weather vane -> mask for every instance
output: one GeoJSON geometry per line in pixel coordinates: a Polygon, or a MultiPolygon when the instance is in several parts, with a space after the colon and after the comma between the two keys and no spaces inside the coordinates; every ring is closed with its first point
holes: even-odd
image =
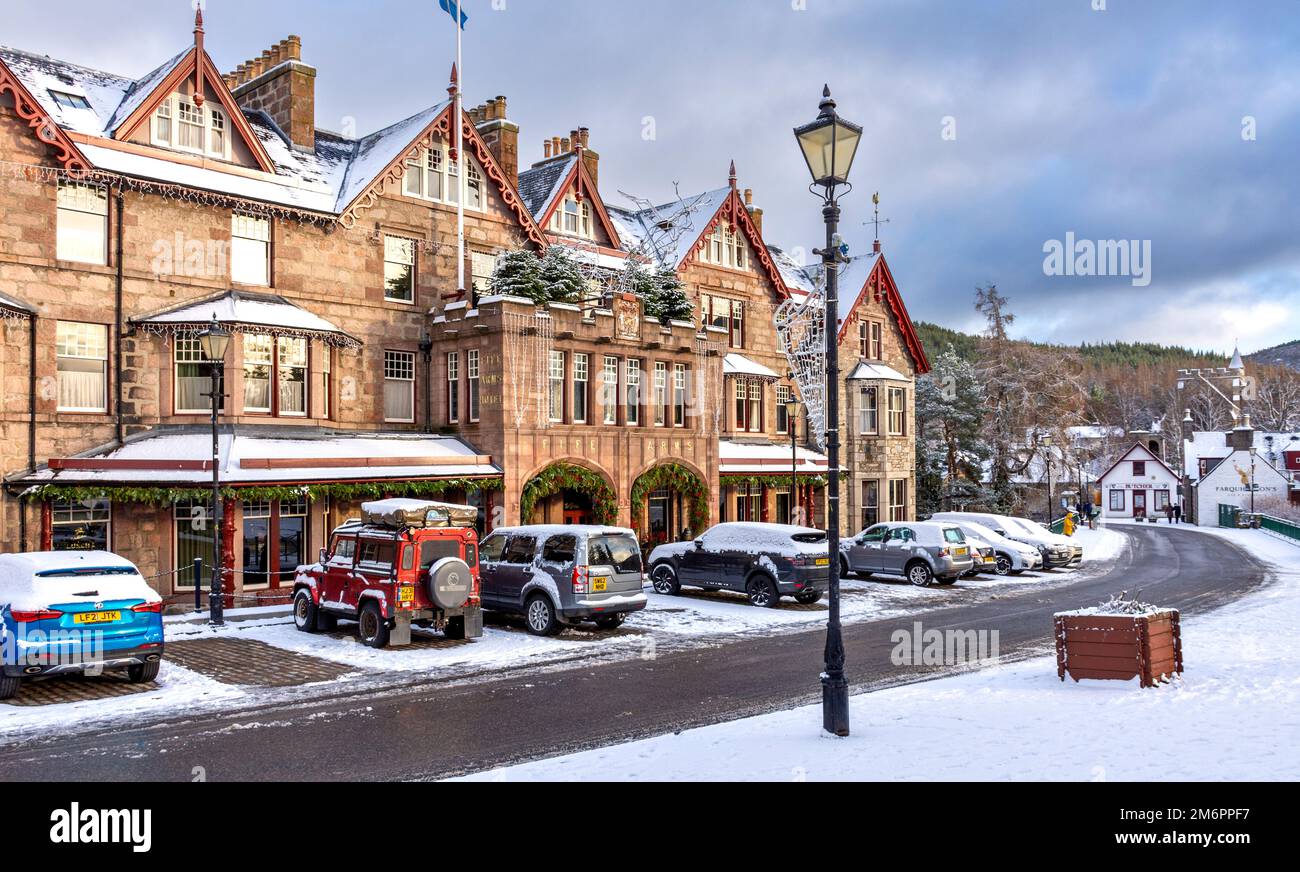
{"type": "Polygon", "coordinates": [[[872,194],[872,200],[874,207],[874,218],[869,222],[864,222],[864,224],[870,223],[874,225],[874,234],[873,251],[880,254],[881,248],[879,229],[880,225],[890,223],[890,219],[881,219],[879,212],[880,195],[878,191],[872,194]]]}

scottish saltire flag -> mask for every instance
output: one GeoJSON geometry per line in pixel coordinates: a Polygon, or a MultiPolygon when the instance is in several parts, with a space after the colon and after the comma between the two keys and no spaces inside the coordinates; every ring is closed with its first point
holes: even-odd
{"type": "Polygon", "coordinates": [[[468,21],[468,16],[460,8],[459,0],[439,0],[439,7],[453,17],[454,20],[458,18],[462,30],[468,21]]]}

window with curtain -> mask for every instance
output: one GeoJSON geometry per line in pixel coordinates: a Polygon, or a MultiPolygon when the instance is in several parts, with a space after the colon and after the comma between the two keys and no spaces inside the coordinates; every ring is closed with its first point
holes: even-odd
{"type": "Polygon", "coordinates": [[[564,413],[565,352],[553,350],[549,353],[548,374],[548,419],[553,422],[562,422],[564,413]]]}
{"type": "Polygon", "coordinates": [[[601,387],[600,395],[602,423],[609,425],[617,423],[618,392],[618,374],[619,358],[612,356],[604,356],[602,364],[601,387]]]}
{"type": "Polygon", "coordinates": [[[861,509],[861,527],[865,529],[880,522],[880,489],[878,480],[863,480],[860,485],[861,509]]]}
{"type": "Polygon", "coordinates": [[[653,412],[653,422],[655,426],[664,426],[666,422],[667,394],[667,374],[666,363],[656,361],[654,365],[652,402],[654,407],[653,412]]]}
{"type": "Polygon", "coordinates": [[[415,264],[415,241],[408,238],[384,235],[384,271],[385,281],[384,296],[386,300],[398,302],[410,303],[414,302],[415,264]]]}
{"type": "Polygon", "coordinates": [[[751,380],[748,385],[749,405],[749,411],[747,423],[749,432],[762,432],[764,423],[763,406],[763,383],[758,380],[751,380]]]}
{"type": "Polygon", "coordinates": [[[905,389],[897,388],[890,388],[887,395],[888,409],[888,435],[905,435],[905,389]]]}
{"type": "Polygon", "coordinates": [[[94,264],[106,264],[108,244],[108,194],[106,188],[61,180],[57,188],[56,255],[57,259],[94,264]]]}
{"type": "Polygon", "coordinates": [[[384,353],[384,420],[390,422],[407,423],[415,421],[414,394],[415,370],[415,353],[403,351],[386,351],[384,353]]]}
{"type": "Polygon", "coordinates": [[[321,401],[321,414],[323,418],[328,419],[332,417],[332,369],[333,349],[327,345],[322,348],[320,360],[321,387],[320,391],[321,401]]]}
{"type": "Polygon", "coordinates": [[[458,423],[460,419],[459,408],[459,352],[448,352],[446,356],[446,370],[447,390],[446,394],[448,423],[458,423]]]}
{"type": "Polygon", "coordinates": [[[859,424],[859,431],[861,435],[878,435],[878,393],[876,387],[862,387],[860,393],[859,424]]]}
{"type": "Polygon", "coordinates": [[[198,579],[201,589],[210,587],[213,564],[213,529],[211,505],[206,501],[186,501],[177,502],[174,509],[175,547],[175,588],[180,589],[194,589],[195,579],[192,569],[195,558],[202,559],[202,572],[198,579]]]}
{"type": "MultiPolygon", "coordinates": [[[[174,340],[175,376],[173,406],[176,414],[206,414],[211,412],[211,399],[208,395],[211,391],[212,362],[204,355],[201,342],[195,334],[178,334],[174,340]]],[[[224,379],[219,379],[219,393],[224,394],[224,379]]],[[[224,397],[220,408],[224,410],[224,397]]]]}
{"type": "Polygon", "coordinates": [[[277,379],[279,387],[279,401],[278,414],[290,416],[306,416],[307,409],[308,340],[300,337],[280,337],[277,341],[278,360],[277,379]]]}
{"type": "Polygon", "coordinates": [[[478,422],[480,415],[480,352],[476,349],[468,349],[467,354],[467,396],[468,414],[470,422],[478,422]]]}
{"type": "Polygon", "coordinates": [[[776,430],[778,434],[790,434],[787,404],[791,398],[791,388],[787,385],[776,385],[776,430]]]}
{"type": "Polygon", "coordinates": [[[244,396],[243,411],[269,414],[272,410],[271,386],[274,363],[275,340],[273,336],[262,334],[244,334],[243,339],[243,370],[244,396]]]}
{"type": "Polygon", "coordinates": [[[589,364],[590,356],[585,353],[575,353],[573,364],[573,423],[587,423],[588,419],[589,385],[589,364]]]}
{"type": "Polygon", "coordinates": [[[269,219],[235,213],[232,217],[231,280],[243,284],[265,286],[270,285],[270,262],[271,232],[269,219]]]}
{"type": "Polygon", "coordinates": [[[641,360],[629,358],[626,362],[626,374],[625,420],[628,426],[636,426],[640,424],[642,364],[641,360]]]}
{"type": "Polygon", "coordinates": [[[107,325],[60,321],[56,325],[56,358],[58,385],[58,411],[101,413],[107,411],[107,352],[108,330],[107,325]]]}

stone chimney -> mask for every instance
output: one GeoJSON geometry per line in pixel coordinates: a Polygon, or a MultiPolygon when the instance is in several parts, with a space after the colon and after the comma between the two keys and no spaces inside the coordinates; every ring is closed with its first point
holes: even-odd
{"type": "Polygon", "coordinates": [[[301,37],[291,35],[223,77],[239,105],[244,108],[265,111],[288,137],[295,149],[310,152],[315,150],[315,116],[314,95],[316,68],[301,62],[301,37]]]}
{"type": "Polygon", "coordinates": [[[518,153],[519,125],[509,120],[506,114],[506,97],[498,95],[491,100],[467,110],[478,131],[504,173],[514,187],[518,185],[518,153]]]}
{"type": "Polygon", "coordinates": [[[750,216],[752,222],[761,236],[762,232],[763,214],[763,209],[753,206],[753,192],[751,188],[745,188],[743,194],[745,207],[750,216]]]}
{"type": "Polygon", "coordinates": [[[1242,418],[1240,423],[1230,431],[1228,438],[1228,446],[1234,450],[1243,450],[1248,451],[1254,443],[1254,430],[1251,424],[1250,417],[1247,412],[1242,418]]]}
{"type": "Polygon", "coordinates": [[[580,153],[585,166],[594,186],[598,187],[599,154],[591,149],[589,145],[590,138],[589,127],[580,127],[571,130],[567,136],[555,136],[543,140],[543,160],[532,165],[535,167],[555,158],[574,153],[580,153]]]}

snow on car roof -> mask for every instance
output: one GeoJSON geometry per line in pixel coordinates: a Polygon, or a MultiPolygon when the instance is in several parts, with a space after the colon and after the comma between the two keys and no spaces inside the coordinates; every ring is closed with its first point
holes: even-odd
{"type": "Polygon", "coordinates": [[[52,571],[71,569],[129,569],[138,571],[133,563],[116,554],[100,550],[87,551],[53,551],[0,554],[0,563],[7,564],[10,568],[24,570],[33,574],[52,571]]]}
{"type": "Polygon", "coordinates": [[[635,532],[629,528],[625,528],[609,525],[579,524],[540,524],[534,525],[500,526],[494,527],[492,533],[521,533],[541,537],[565,533],[624,534],[635,537],[635,532]]]}

